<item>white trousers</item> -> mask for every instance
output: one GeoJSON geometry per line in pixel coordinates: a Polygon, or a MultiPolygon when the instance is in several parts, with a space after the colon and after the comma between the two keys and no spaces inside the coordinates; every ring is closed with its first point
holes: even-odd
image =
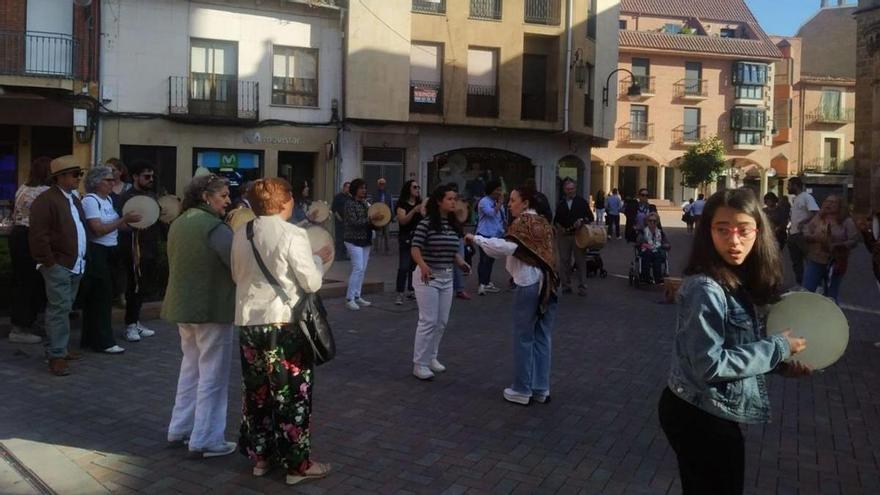
{"type": "Polygon", "coordinates": [[[345,246],[351,261],[351,273],[349,279],[346,297],[348,301],[361,297],[361,291],[370,254],[371,246],[357,246],[348,242],[344,242],[345,246]]]}
{"type": "Polygon", "coordinates": [[[437,278],[430,280],[428,284],[422,282],[420,270],[417,266],[413,274],[413,287],[419,311],[419,317],[415,337],[413,356],[414,365],[428,366],[432,360],[437,358],[439,346],[447,325],[453,298],[453,283],[452,272],[435,274],[437,278]]]}
{"type": "Polygon", "coordinates": [[[228,390],[232,352],[233,328],[231,324],[202,323],[204,324],[178,324],[183,354],[174,406],[168,432],[168,441],[188,437],[190,450],[209,449],[224,445],[228,402],[228,390]]]}

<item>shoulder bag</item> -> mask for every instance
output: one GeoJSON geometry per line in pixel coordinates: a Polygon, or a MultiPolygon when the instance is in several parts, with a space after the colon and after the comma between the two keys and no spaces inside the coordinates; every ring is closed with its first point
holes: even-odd
{"type": "MultiPolygon", "coordinates": [[[[321,365],[333,359],[336,353],[335,341],[327,317],[327,312],[318,293],[309,293],[301,290],[302,295],[292,309],[293,315],[292,325],[299,328],[312,349],[316,365],[321,365]]],[[[256,248],[253,238],[254,232],[253,225],[255,220],[250,220],[246,226],[246,233],[254,254],[256,261],[264,276],[285,304],[290,305],[291,300],[274,276],[269,272],[256,248]]],[[[293,280],[298,288],[300,287],[294,275],[293,280]]]]}

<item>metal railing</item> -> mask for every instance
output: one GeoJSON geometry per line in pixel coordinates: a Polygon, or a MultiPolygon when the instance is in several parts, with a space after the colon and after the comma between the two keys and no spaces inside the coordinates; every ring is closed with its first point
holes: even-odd
{"type": "Polygon", "coordinates": [[[412,0],[412,11],[414,12],[436,14],[446,14],[446,0],[412,0]]]}
{"type": "Polygon", "coordinates": [[[549,25],[559,25],[561,17],[561,0],[524,0],[524,21],[527,23],[549,25]]]}
{"type": "Polygon", "coordinates": [[[294,3],[305,4],[311,7],[327,7],[336,8],[340,7],[340,2],[337,0],[286,0],[287,2],[294,3]]]}
{"type": "Polygon", "coordinates": [[[495,85],[490,86],[486,85],[475,85],[469,84],[467,88],[467,105],[466,114],[470,117],[476,117],[497,118],[499,113],[498,87],[495,85]]]}
{"type": "Polygon", "coordinates": [[[410,112],[417,113],[442,114],[442,84],[437,82],[415,81],[410,81],[410,112]]]}
{"type": "Polygon", "coordinates": [[[674,96],[680,98],[704,98],[708,97],[708,81],[704,79],[682,79],[674,84],[674,96]]]}
{"type": "Polygon", "coordinates": [[[189,77],[169,76],[169,114],[181,116],[208,118],[249,120],[259,120],[259,82],[240,80],[234,76],[211,74],[193,74],[189,77]]]}
{"type": "Polygon", "coordinates": [[[523,93],[521,100],[521,120],[557,121],[557,92],[553,91],[548,91],[544,93],[523,93]]]}
{"type": "Polygon", "coordinates": [[[847,173],[851,171],[852,158],[849,159],[841,157],[818,157],[811,160],[804,165],[804,171],[816,173],[847,173]]]}
{"type": "Polygon", "coordinates": [[[819,107],[807,114],[807,121],[815,123],[825,123],[840,124],[853,123],[855,118],[855,108],[837,108],[819,107]]]}
{"type": "Polygon", "coordinates": [[[631,122],[618,128],[618,132],[617,141],[623,143],[648,143],[654,141],[654,123],[636,122],[631,122]]]}
{"type": "Polygon", "coordinates": [[[705,125],[681,125],[673,129],[673,143],[678,145],[698,143],[705,135],[705,125]]]}
{"type": "Polygon", "coordinates": [[[0,75],[10,75],[52,77],[71,79],[80,75],[78,63],[80,58],[78,42],[68,35],[59,33],[41,32],[32,32],[0,31],[0,75]]]}
{"type": "Polygon", "coordinates": [[[655,92],[655,84],[656,76],[640,76],[630,77],[628,76],[620,80],[619,87],[619,92],[618,94],[620,98],[625,98],[627,94],[629,87],[635,82],[639,87],[643,96],[652,96],[655,92]]]}
{"type": "Polygon", "coordinates": [[[475,19],[498,20],[502,19],[502,0],[470,0],[470,4],[469,17],[475,19]]]}

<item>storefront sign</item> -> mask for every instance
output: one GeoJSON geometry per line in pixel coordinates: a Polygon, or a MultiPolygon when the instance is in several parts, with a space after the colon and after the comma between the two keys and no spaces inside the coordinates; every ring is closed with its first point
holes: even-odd
{"type": "Polygon", "coordinates": [[[438,90],[435,88],[415,86],[413,89],[413,100],[415,103],[430,104],[436,104],[437,100],[438,90]]]}
{"type": "Polygon", "coordinates": [[[254,132],[245,133],[244,137],[244,141],[249,144],[263,144],[286,145],[299,145],[304,144],[304,140],[300,137],[292,136],[278,136],[264,135],[257,131],[252,131],[254,132]]]}

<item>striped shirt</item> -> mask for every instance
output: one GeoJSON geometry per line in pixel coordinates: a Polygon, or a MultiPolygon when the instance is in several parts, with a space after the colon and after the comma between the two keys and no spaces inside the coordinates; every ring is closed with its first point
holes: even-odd
{"type": "Polygon", "coordinates": [[[441,231],[431,229],[429,217],[418,222],[412,237],[412,247],[419,248],[426,264],[433,269],[444,269],[453,267],[455,255],[458,253],[460,240],[458,234],[446,220],[442,220],[441,231]]]}

